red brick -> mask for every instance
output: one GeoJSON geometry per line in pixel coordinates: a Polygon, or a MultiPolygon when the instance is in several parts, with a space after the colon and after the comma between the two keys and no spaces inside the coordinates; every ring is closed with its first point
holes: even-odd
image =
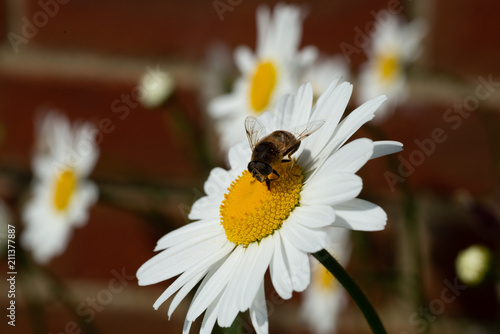
{"type": "MultiPolygon", "coordinates": [[[[135,178],[178,181],[182,179],[192,179],[200,167],[194,166],[194,144],[185,139],[179,138],[180,131],[175,131],[176,125],[169,110],[157,111],[145,110],[139,106],[130,109],[129,115],[122,120],[122,112],[116,113],[112,111],[112,103],[124,93],[129,95],[135,86],[135,82],[120,82],[100,81],[96,79],[67,79],[48,76],[30,77],[11,75],[2,75],[3,86],[0,93],[0,119],[6,131],[5,141],[1,148],[3,161],[7,160],[14,164],[28,168],[30,163],[30,153],[33,145],[34,117],[43,110],[56,109],[67,115],[71,120],[84,119],[97,124],[104,119],[109,119],[115,127],[111,133],[104,133],[100,145],[101,153],[95,173],[100,177],[114,178],[118,175],[135,178]]],[[[199,112],[190,106],[190,114],[199,112]]],[[[174,106],[179,109],[183,106],[174,106]]]]}
{"type": "MultiPolygon", "coordinates": [[[[213,1],[190,1],[186,2],[162,1],[126,1],[110,0],[105,2],[94,0],[74,1],[60,7],[59,13],[40,30],[33,40],[33,45],[51,46],[61,48],[71,48],[145,55],[159,55],[172,54],[191,57],[201,57],[213,41],[222,40],[231,47],[242,44],[255,47],[255,10],[259,4],[243,1],[232,10],[222,14],[225,20],[221,21],[213,5],[213,1]]],[[[369,1],[365,0],[354,3],[319,1],[305,4],[299,1],[295,1],[307,8],[309,13],[304,25],[303,45],[315,44],[323,51],[329,53],[340,52],[340,42],[352,43],[356,33],[353,29],[358,26],[363,30],[367,22],[374,20],[369,11],[387,8],[388,1],[381,0],[369,1]]],[[[28,4],[27,18],[32,18],[34,14],[41,10],[37,0],[30,0],[28,4]]],[[[361,53],[352,57],[356,63],[363,57],[361,53]]],[[[279,1],[271,1],[271,7],[279,1]]]]}
{"type": "Polygon", "coordinates": [[[439,1],[435,3],[431,30],[429,34],[429,53],[431,64],[445,70],[465,75],[487,74],[500,75],[500,64],[497,59],[500,52],[500,28],[497,15],[500,11],[500,2],[492,0],[471,1],[463,0],[455,1],[439,1]]]}
{"type": "Polygon", "coordinates": [[[5,2],[4,0],[0,0],[0,40],[3,40],[7,31],[7,30],[6,21],[7,23],[6,16],[6,7],[5,2]]]}
{"type": "MultiPolygon", "coordinates": [[[[435,149],[433,153],[425,155],[425,159],[421,165],[414,164],[414,172],[406,180],[411,189],[428,189],[433,191],[449,193],[461,189],[465,189],[475,194],[489,193],[494,190],[496,180],[494,162],[498,157],[498,153],[494,151],[495,139],[484,128],[484,119],[481,113],[491,114],[492,111],[481,109],[470,114],[470,117],[462,120],[462,124],[455,129],[451,128],[455,123],[443,121],[443,114],[454,106],[442,105],[431,105],[419,104],[405,109],[400,108],[382,127],[388,139],[400,141],[404,144],[404,151],[397,155],[409,161],[412,154],[414,162],[418,151],[423,151],[416,145],[415,140],[430,140],[435,129],[443,129],[446,140],[442,143],[435,143],[435,149]]],[[[386,185],[377,189],[389,188],[382,175],[388,168],[384,165],[385,171],[375,173],[379,183],[382,179],[386,185]]],[[[491,127],[499,128],[500,118],[494,118],[490,117],[491,127]]],[[[365,170],[367,178],[373,180],[374,170],[365,170]]],[[[399,181],[395,187],[400,187],[399,181]]]]}

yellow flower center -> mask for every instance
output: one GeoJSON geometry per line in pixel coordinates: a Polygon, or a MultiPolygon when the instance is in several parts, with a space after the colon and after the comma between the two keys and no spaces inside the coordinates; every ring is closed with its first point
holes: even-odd
{"type": "Polygon", "coordinates": [[[395,53],[387,53],[378,56],[377,61],[377,68],[381,81],[388,82],[392,82],[396,77],[400,71],[401,66],[398,58],[395,53]]]}
{"type": "Polygon", "coordinates": [[[314,273],[314,277],[315,285],[319,287],[321,290],[326,291],[334,291],[337,285],[335,277],[322,265],[321,265],[319,266],[318,266],[314,273]]]}
{"type": "Polygon", "coordinates": [[[303,177],[302,168],[295,163],[292,168],[288,162],[280,165],[276,170],[280,174],[280,178],[271,182],[270,191],[265,183],[261,183],[254,178],[250,172],[246,171],[231,184],[220,207],[220,215],[221,223],[224,228],[227,239],[237,245],[246,245],[264,238],[280,228],[291,212],[299,203],[303,177]]]}
{"type": "Polygon", "coordinates": [[[71,170],[66,170],[60,174],[56,181],[54,197],[54,204],[58,211],[62,211],[66,209],[73,194],[77,184],[77,180],[73,171],[71,170]]]}
{"type": "Polygon", "coordinates": [[[273,63],[269,61],[259,63],[255,71],[251,80],[250,89],[250,104],[254,111],[258,114],[264,111],[264,110],[268,105],[270,101],[273,91],[275,87],[277,74],[276,69],[273,63]]]}

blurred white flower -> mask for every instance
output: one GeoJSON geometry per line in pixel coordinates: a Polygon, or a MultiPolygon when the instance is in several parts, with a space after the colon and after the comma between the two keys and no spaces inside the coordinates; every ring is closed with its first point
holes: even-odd
{"type": "Polygon", "coordinates": [[[175,83],[172,75],[166,72],[160,71],[158,67],[153,71],[149,66],[141,79],[139,86],[139,90],[140,102],[143,107],[152,109],[158,107],[168,99],[172,93],[175,87],[175,83]]]}
{"type": "Polygon", "coordinates": [[[490,251],[485,246],[479,245],[473,245],[459,252],[455,262],[456,270],[459,279],[468,285],[476,285],[482,282],[490,267],[491,255],[490,251]]]}
{"type": "Polygon", "coordinates": [[[372,43],[367,50],[368,61],[361,67],[359,77],[359,88],[357,96],[358,103],[362,103],[372,98],[381,94],[385,94],[388,98],[388,102],[382,110],[385,111],[378,114],[376,120],[380,121],[400,103],[406,99],[408,94],[406,80],[405,67],[416,60],[422,51],[421,44],[423,38],[427,32],[427,26],[420,20],[416,20],[409,24],[402,23],[397,16],[392,15],[388,15],[386,19],[377,21],[378,25],[376,30],[372,36],[372,43]]]}
{"type": "Polygon", "coordinates": [[[327,88],[333,79],[337,77],[342,77],[342,80],[349,81],[350,77],[350,69],[344,57],[338,55],[331,57],[319,57],[313,65],[307,69],[302,79],[303,82],[310,82],[313,89],[313,93],[315,98],[319,97],[327,88]]]}
{"type": "Polygon", "coordinates": [[[273,287],[282,299],[291,299],[293,291],[303,292],[310,283],[310,266],[308,254],[316,252],[326,247],[327,236],[325,227],[334,226],[356,230],[373,231],[385,228],[387,216],[383,209],[373,203],[357,198],[362,188],[362,179],[355,174],[368,160],[400,151],[403,144],[391,141],[374,142],[366,138],[357,139],[344,144],[362,125],[372,119],[377,109],[385,100],[383,96],[367,102],[341,120],[352,91],[352,85],[346,82],[338,84],[338,79],[333,81],[313,106],[313,91],[309,83],[300,86],[296,95],[286,95],[280,99],[273,114],[266,112],[258,118],[265,127],[263,135],[279,130],[291,131],[298,126],[321,121],[326,121],[314,134],[303,140],[293,157],[294,163],[275,166],[280,177],[272,182],[270,187],[256,180],[247,168],[252,151],[248,143],[235,144],[228,152],[230,170],[214,168],[204,186],[207,195],[193,203],[189,218],[195,221],[162,237],[158,242],[155,250],[160,252],[141,266],[137,272],[139,285],[150,285],[178,276],[152,306],[156,309],[175,294],[168,311],[169,316],[192,289],[200,283],[186,317],[184,333],[188,333],[192,323],[204,312],[200,333],[211,333],[216,321],[222,327],[230,327],[239,312],[249,311],[253,326],[258,334],[268,333],[268,320],[264,287],[264,275],[269,267],[273,287]]]}
{"type": "Polygon", "coordinates": [[[93,135],[97,131],[91,123],[83,123],[71,125],[66,117],[55,112],[51,112],[43,117],[37,125],[36,151],[32,161],[33,174],[32,193],[23,210],[22,216],[25,227],[21,236],[21,243],[24,248],[31,251],[35,260],[40,263],[46,263],[52,258],[64,252],[66,248],[74,227],[79,227],[85,224],[88,218],[88,208],[96,202],[98,195],[98,189],[94,184],[86,179],[92,170],[98,158],[99,150],[95,144],[93,135]]]}
{"type": "MultiPolygon", "coordinates": [[[[339,317],[342,310],[347,304],[346,293],[344,289],[328,270],[317,261],[311,259],[311,263],[312,267],[311,272],[311,284],[302,296],[301,309],[301,314],[302,318],[313,332],[317,334],[324,334],[335,333],[337,330],[339,317]]],[[[350,237],[351,232],[347,229],[331,227],[327,227],[327,245],[326,250],[331,254],[345,267],[349,259],[351,250],[350,237]]]]}
{"type": "Polygon", "coordinates": [[[266,111],[272,111],[276,102],[283,94],[292,93],[298,88],[303,70],[313,64],[318,51],[312,47],[306,47],[299,51],[302,32],[302,23],[304,15],[299,6],[279,4],[275,8],[272,17],[268,7],[262,6],[257,9],[257,45],[255,53],[246,46],[240,46],[235,50],[234,57],[236,65],[241,75],[234,84],[232,92],[216,98],[209,103],[208,110],[211,117],[216,120],[215,127],[221,138],[221,146],[225,151],[234,144],[245,139],[245,132],[243,126],[245,118],[250,115],[257,116],[266,111]]]}

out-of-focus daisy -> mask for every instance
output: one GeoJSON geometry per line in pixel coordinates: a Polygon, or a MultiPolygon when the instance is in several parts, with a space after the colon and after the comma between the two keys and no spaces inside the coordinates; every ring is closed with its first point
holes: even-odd
{"type": "Polygon", "coordinates": [[[390,15],[384,20],[379,20],[377,28],[372,37],[372,42],[370,47],[366,50],[368,61],[361,68],[359,78],[359,84],[358,101],[361,103],[381,94],[387,94],[389,103],[383,109],[385,112],[378,113],[376,120],[381,120],[388,112],[393,110],[397,104],[405,100],[408,94],[406,86],[406,82],[405,67],[416,60],[422,51],[421,46],[421,41],[427,31],[426,25],[422,21],[417,20],[409,24],[403,24],[395,15],[390,15]]]}
{"type": "Polygon", "coordinates": [[[85,224],[88,218],[88,208],[96,202],[98,195],[97,187],[91,182],[86,179],[92,170],[98,158],[99,151],[94,141],[93,135],[97,131],[91,123],[83,123],[71,125],[67,118],[55,112],[51,112],[43,117],[38,125],[37,146],[32,162],[34,177],[32,188],[32,195],[24,207],[22,215],[25,227],[21,236],[21,242],[24,248],[31,251],[35,260],[40,263],[46,263],[52,258],[64,252],[66,248],[74,227],[79,227],[85,224]]]}
{"type": "MultiPolygon", "coordinates": [[[[230,171],[215,167],[205,184],[206,195],[194,203],[189,218],[196,221],[166,235],[158,241],[155,251],[162,251],[140,267],[137,273],[140,286],[154,284],[180,275],[166,290],[152,306],[156,309],[177,291],[168,311],[169,317],[181,300],[201,281],[187,314],[184,332],[188,332],[192,322],[205,312],[200,333],[210,333],[216,321],[223,327],[230,326],[239,312],[249,309],[252,323],[258,333],[268,333],[268,324],[263,279],[268,266],[275,290],[283,299],[289,299],[294,291],[304,291],[310,281],[310,266],[308,254],[325,248],[327,236],[324,227],[331,226],[370,231],[384,229],[387,217],[385,212],[375,204],[356,198],[362,189],[362,179],[355,174],[369,159],[401,150],[402,144],[390,141],[374,142],[368,139],[358,139],[344,145],[351,135],[372,118],[386,97],[376,98],[364,104],[340,121],[352,91],[350,83],[338,84],[338,78],[328,88],[313,107],[313,92],[310,84],[303,84],[296,95],[287,95],[280,99],[274,114],[265,112],[259,118],[269,132],[277,130],[291,131],[298,126],[322,119],[326,124],[305,140],[293,156],[294,163],[283,163],[276,167],[280,178],[271,182],[270,190],[266,184],[255,180],[247,168],[252,152],[247,142],[234,145],[228,152],[230,171]]],[[[245,131],[242,123],[239,131],[245,131]]]]}
{"type": "Polygon", "coordinates": [[[481,283],[484,279],[491,265],[491,252],[485,246],[479,245],[473,245],[461,251],[460,251],[456,259],[455,264],[457,275],[460,279],[462,281],[468,285],[472,286],[481,283]]]}
{"type": "Polygon", "coordinates": [[[232,92],[214,99],[208,106],[208,112],[216,120],[215,125],[217,130],[221,137],[221,146],[225,149],[240,141],[245,139],[245,133],[241,131],[241,125],[246,117],[250,115],[257,116],[266,111],[272,110],[279,97],[287,93],[292,93],[297,89],[302,71],[313,63],[316,57],[317,51],[314,47],[306,47],[299,51],[302,32],[302,22],[304,14],[297,5],[277,4],[272,17],[268,7],[259,7],[257,11],[257,46],[254,54],[247,46],[241,46],[236,49],[234,55],[235,62],[241,75],[234,84],[232,92]]]}
{"type": "MultiPolygon", "coordinates": [[[[308,289],[304,292],[301,304],[301,316],[314,333],[321,334],[335,333],[340,313],[347,303],[345,290],[328,270],[317,261],[311,261],[311,284],[308,289]]],[[[351,247],[350,244],[350,230],[346,229],[331,227],[327,227],[327,245],[326,249],[329,253],[333,254],[342,265],[346,265],[350,256],[351,247]]]]}
{"type": "Polygon", "coordinates": [[[139,90],[140,102],[143,107],[152,109],[158,107],[167,100],[172,93],[175,87],[175,83],[171,74],[161,71],[158,66],[155,70],[148,67],[143,75],[139,84],[139,90]]]}
{"type": "Polygon", "coordinates": [[[317,98],[327,89],[333,78],[340,77],[345,81],[349,81],[350,73],[349,66],[344,57],[336,55],[331,57],[323,56],[318,58],[312,66],[307,69],[302,79],[303,82],[310,82],[312,86],[314,97],[317,98]]]}

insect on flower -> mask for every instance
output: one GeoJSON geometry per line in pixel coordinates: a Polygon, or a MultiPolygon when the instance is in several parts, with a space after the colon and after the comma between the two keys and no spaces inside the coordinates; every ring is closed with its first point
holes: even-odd
{"type": "Polygon", "coordinates": [[[260,182],[265,182],[269,190],[270,188],[270,181],[278,180],[280,176],[274,168],[280,164],[291,162],[291,155],[297,151],[300,146],[302,140],[318,130],[325,122],[323,121],[314,121],[298,127],[292,133],[284,130],[277,130],[268,135],[265,135],[265,127],[259,120],[254,117],[250,116],[245,119],[245,127],[250,146],[252,150],[251,160],[248,165],[248,171],[252,173],[252,176],[260,182]],[[270,174],[273,174],[277,177],[270,179],[270,174]],[[287,156],[289,159],[282,159],[287,156]]]}

